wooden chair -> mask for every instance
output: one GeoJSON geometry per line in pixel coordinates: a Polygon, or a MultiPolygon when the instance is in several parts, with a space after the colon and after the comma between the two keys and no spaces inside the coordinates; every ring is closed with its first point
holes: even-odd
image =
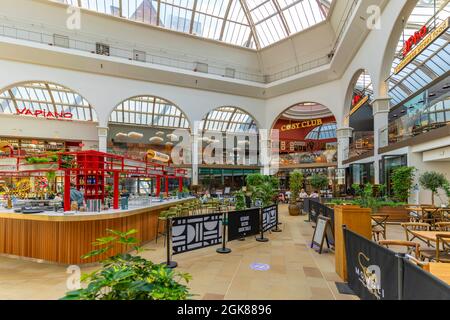
{"type": "Polygon", "coordinates": [[[380,239],[380,233],[386,241],[387,237],[387,221],[389,217],[389,215],[373,215],[371,216],[372,222],[372,234],[375,241],[379,241],[380,239]]]}
{"type": "Polygon", "coordinates": [[[436,232],[437,231],[450,231],[450,222],[437,222],[435,225],[436,232]]]}
{"type": "Polygon", "coordinates": [[[413,231],[429,231],[431,227],[431,225],[427,223],[411,222],[407,223],[401,223],[401,225],[404,229],[406,234],[406,241],[413,241],[414,239],[418,239],[422,241],[423,241],[429,245],[429,242],[427,242],[417,237],[411,233],[411,229],[413,231]]]}
{"type": "Polygon", "coordinates": [[[382,240],[377,243],[387,248],[389,248],[389,246],[398,246],[405,247],[407,250],[407,254],[415,253],[414,254],[416,258],[420,258],[420,246],[418,243],[409,241],[399,240],[382,240]]]}
{"type": "Polygon", "coordinates": [[[450,263],[450,235],[438,234],[436,236],[436,250],[434,260],[437,262],[450,263]],[[442,244],[442,251],[440,250],[441,246],[442,244]]]}

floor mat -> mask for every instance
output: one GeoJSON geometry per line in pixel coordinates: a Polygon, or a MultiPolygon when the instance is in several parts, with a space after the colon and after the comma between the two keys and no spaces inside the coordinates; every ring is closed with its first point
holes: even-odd
{"type": "Polygon", "coordinates": [[[347,283],[345,283],[335,282],[337,288],[339,293],[341,294],[348,295],[355,295],[353,291],[350,288],[347,283]]]}

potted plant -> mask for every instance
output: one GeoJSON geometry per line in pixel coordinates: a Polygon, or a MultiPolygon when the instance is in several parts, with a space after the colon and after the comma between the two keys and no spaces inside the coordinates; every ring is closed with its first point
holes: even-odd
{"type": "Polygon", "coordinates": [[[426,172],[421,175],[419,179],[419,183],[424,189],[429,190],[432,192],[431,199],[432,197],[432,204],[434,207],[435,201],[435,195],[438,191],[439,189],[443,189],[447,182],[447,180],[443,174],[438,172],[430,171],[431,172],[426,172]]]}
{"type": "MultiPolygon", "coordinates": [[[[61,300],[185,300],[191,297],[188,287],[182,282],[190,283],[191,277],[188,273],[175,272],[164,265],[160,264],[156,264],[137,255],[126,253],[113,256],[101,262],[102,266],[100,269],[89,274],[83,275],[82,282],[86,283],[86,287],[73,291],[67,292],[65,296],[61,300]]],[[[111,235],[97,240],[93,245],[101,248],[93,251],[81,257],[87,259],[91,257],[103,255],[110,250],[113,246],[120,245],[126,248],[131,247],[138,254],[145,250],[138,245],[138,240],[132,236],[138,231],[134,230],[124,232],[108,230],[111,235]]]]}
{"type": "Polygon", "coordinates": [[[289,209],[289,214],[292,216],[296,216],[300,215],[300,208],[297,203],[298,197],[303,185],[304,178],[302,173],[298,170],[294,170],[294,171],[290,173],[289,180],[289,186],[291,194],[290,198],[289,209]]]}
{"type": "Polygon", "coordinates": [[[235,210],[239,211],[247,209],[246,208],[245,194],[241,189],[240,191],[236,191],[234,194],[235,200],[235,210]]]}
{"type": "Polygon", "coordinates": [[[279,180],[275,177],[271,176],[267,176],[260,174],[252,174],[247,176],[246,180],[249,192],[254,203],[258,200],[262,201],[262,206],[266,207],[274,203],[274,198],[276,197],[279,186],[279,180]]]}
{"type": "Polygon", "coordinates": [[[413,167],[398,167],[393,171],[392,178],[392,186],[393,190],[394,198],[400,202],[407,202],[411,192],[412,186],[413,188],[414,178],[415,174],[414,173],[416,169],[413,167]]]}
{"type": "Polygon", "coordinates": [[[310,178],[310,183],[313,189],[318,191],[318,192],[320,196],[320,191],[324,189],[328,186],[328,177],[322,174],[313,174],[310,178]]]}

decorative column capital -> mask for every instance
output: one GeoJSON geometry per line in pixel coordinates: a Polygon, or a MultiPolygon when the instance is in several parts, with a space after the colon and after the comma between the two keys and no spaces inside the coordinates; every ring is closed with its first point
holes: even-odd
{"type": "Polygon", "coordinates": [[[109,129],[108,127],[98,126],[97,127],[99,137],[107,137],[109,129]]]}
{"type": "Polygon", "coordinates": [[[389,113],[390,109],[390,101],[391,99],[387,97],[383,97],[385,98],[378,98],[372,101],[373,115],[375,116],[376,114],[383,113],[389,113]]]}
{"type": "Polygon", "coordinates": [[[345,138],[351,138],[353,133],[353,131],[354,129],[350,127],[342,127],[337,129],[337,137],[338,139],[345,138]]]}

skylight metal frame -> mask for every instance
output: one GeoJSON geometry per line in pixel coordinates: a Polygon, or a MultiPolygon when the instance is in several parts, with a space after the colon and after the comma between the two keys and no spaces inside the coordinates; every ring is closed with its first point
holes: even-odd
{"type": "Polygon", "coordinates": [[[25,108],[32,110],[30,111],[42,110],[53,113],[70,112],[73,116],[72,120],[85,121],[97,121],[97,115],[90,105],[82,96],[71,90],[62,86],[56,84],[45,82],[37,82],[28,82],[16,85],[9,88],[0,93],[0,112],[8,114],[16,114],[21,110],[25,108]]]}
{"type": "Polygon", "coordinates": [[[106,14],[166,28],[232,44],[259,50],[274,43],[282,40],[293,34],[326,20],[333,0],[217,0],[47,0],[62,3],[106,14]]]}
{"type": "Polygon", "coordinates": [[[168,101],[158,97],[150,96],[137,96],[124,101],[114,109],[110,116],[109,122],[116,124],[127,124],[163,128],[188,129],[190,126],[189,121],[181,109],[168,101]]]}

